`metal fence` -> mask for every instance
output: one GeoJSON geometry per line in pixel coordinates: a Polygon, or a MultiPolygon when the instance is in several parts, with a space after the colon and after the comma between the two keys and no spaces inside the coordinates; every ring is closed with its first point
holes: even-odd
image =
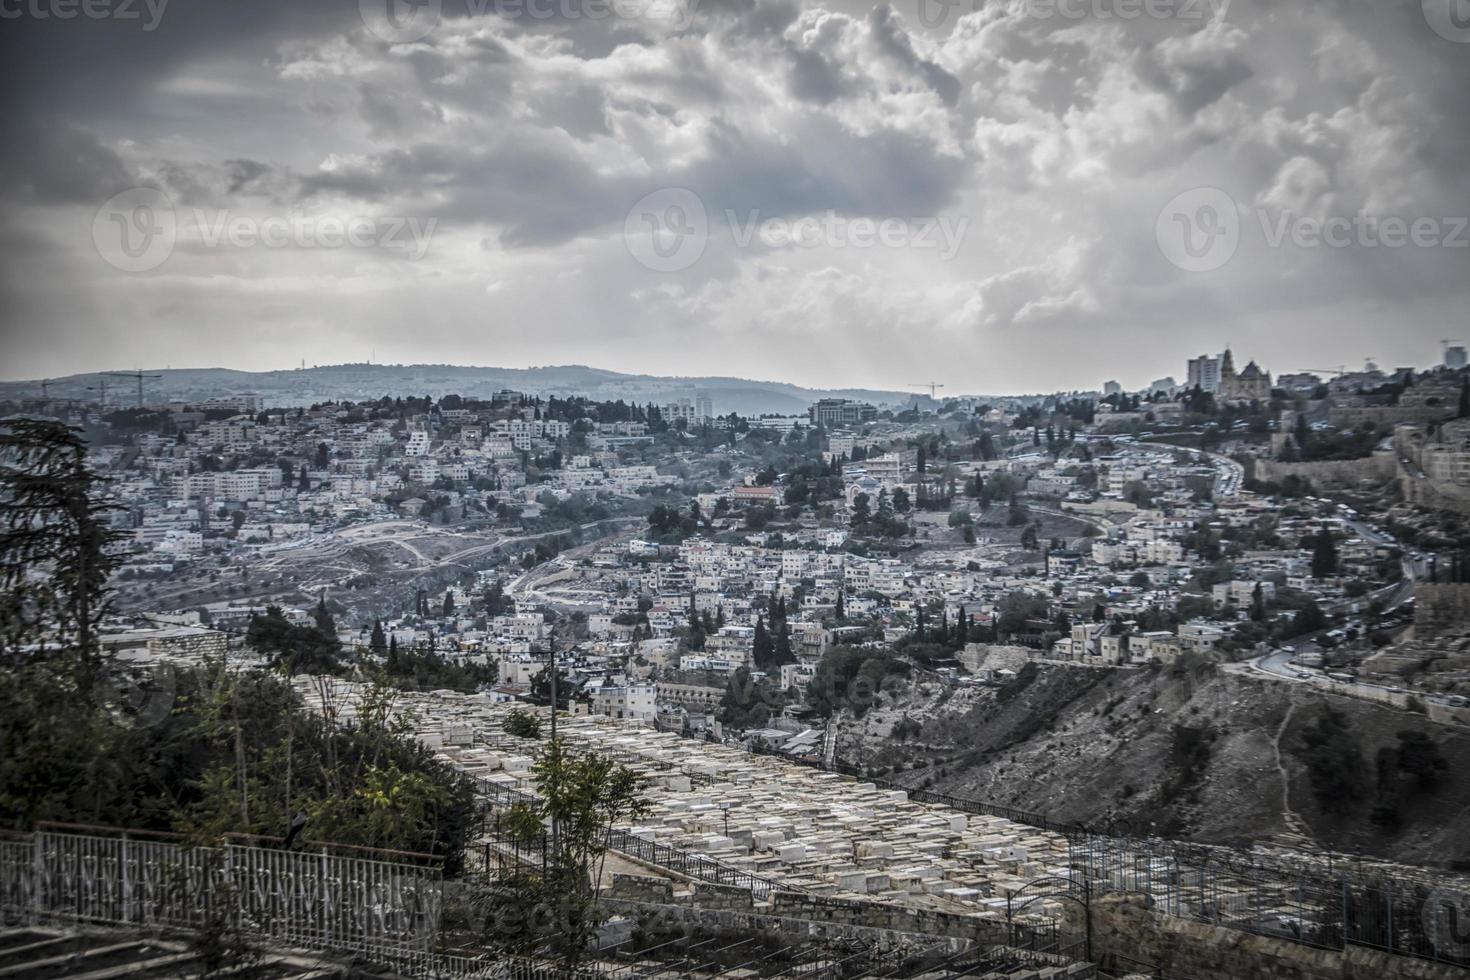
{"type": "Polygon", "coordinates": [[[889,789],[905,790],[911,800],[965,812],[997,816],[1068,837],[1072,868],[1101,891],[1128,891],[1146,894],[1157,912],[1327,949],[1363,946],[1401,955],[1470,967],[1470,885],[1380,869],[1365,872],[1328,854],[1289,868],[1234,849],[1130,836],[1124,824],[1093,828],[1002,805],[912,788],[867,774],[851,764],[792,759],[758,745],[751,751],[775,756],[800,765],[841,773],[889,789]]]}
{"type": "Polygon", "coordinates": [[[175,839],[133,833],[110,835],[44,831],[0,840],[0,920],[10,923],[97,924],[206,930],[226,929],[266,940],[321,949],[350,951],[389,962],[427,954],[438,926],[443,884],[438,868],[355,856],[231,844],[217,847],[191,847],[175,839]]]}
{"type": "Polygon", "coordinates": [[[1351,945],[1369,947],[1393,954],[1470,967],[1470,888],[1453,882],[1403,876],[1376,869],[1362,872],[1338,863],[1321,862],[1315,869],[1305,866],[1285,869],[1246,852],[1168,841],[1095,836],[1072,839],[1069,863],[1096,890],[1145,894],[1157,912],[1326,949],[1343,949],[1351,945]]]}
{"type": "Polygon", "coordinates": [[[645,862],[706,882],[746,889],[758,898],[765,899],[774,891],[800,891],[796,886],[760,876],[704,856],[684,851],[641,838],[622,830],[613,830],[608,838],[611,849],[645,862]]]}

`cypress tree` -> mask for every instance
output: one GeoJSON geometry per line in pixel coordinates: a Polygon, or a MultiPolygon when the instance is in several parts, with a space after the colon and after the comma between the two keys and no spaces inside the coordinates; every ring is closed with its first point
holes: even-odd
{"type": "Polygon", "coordinates": [[[766,670],[770,664],[774,652],[771,640],[763,618],[758,616],[754,631],[752,656],[755,667],[759,670],[766,670]]]}

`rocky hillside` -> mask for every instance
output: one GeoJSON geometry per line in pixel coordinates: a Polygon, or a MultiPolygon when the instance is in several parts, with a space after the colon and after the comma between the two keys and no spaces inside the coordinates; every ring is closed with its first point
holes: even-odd
{"type": "Polygon", "coordinates": [[[1154,670],[1112,670],[1032,662],[1002,687],[951,689],[935,678],[919,678],[905,694],[860,718],[842,717],[841,757],[875,768],[908,785],[997,802],[1123,832],[1160,834],[1217,843],[1246,844],[1263,840],[1470,870],[1470,731],[1433,724],[1421,714],[1319,693],[1206,665],[1154,670]]]}

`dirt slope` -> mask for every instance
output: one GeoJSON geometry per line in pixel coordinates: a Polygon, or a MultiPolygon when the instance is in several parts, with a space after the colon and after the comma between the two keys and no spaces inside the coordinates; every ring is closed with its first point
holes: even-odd
{"type": "Polygon", "coordinates": [[[842,758],[886,770],[909,785],[1013,805],[1056,817],[1136,833],[1155,833],[1217,843],[1246,844],[1268,839],[1287,846],[1313,846],[1434,865],[1470,867],[1470,732],[1432,724],[1422,715],[1211,669],[1110,671],[1039,663],[1026,668],[1009,686],[946,694],[938,682],[917,683],[906,697],[859,720],[843,719],[842,758]],[[901,740],[891,736],[892,727],[904,716],[919,724],[918,733],[901,740]],[[1405,749],[1400,732],[1426,735],[1405,749]]]}

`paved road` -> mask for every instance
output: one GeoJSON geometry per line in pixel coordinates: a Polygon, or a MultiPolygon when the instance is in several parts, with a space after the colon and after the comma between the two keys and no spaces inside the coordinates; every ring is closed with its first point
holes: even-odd
{"type": "Polygon", "coordinates": [[[1178,446],[1166,443],[1144,441],[1138,444],[1164,449],[1179,451],[1209,460],[1217,470],[1213,494],[1216,498],[1236,496],[1240,491],[1245,478],[1244,466],[1229,457],[1194,448],[1178,446]]]}
{"type": "MultiPolygon", "coordinates": [[[[1391,687],[1359,681],[1347,682],[1331,680],[1321,671],[1303,669],[1289,662],[1296,654],[1288,650],[1280,650],[1246,662],[1229,665],[1238,672],[1243,669],[1269,675],[1274,679],[1315,687],[1326,692],[1348,695],[1355,693],[1372,698],[1382,699],[1384,695],[1391,693],[1391,687]]],[[[1413,691],[1406,691],[1424,700],[1451,705],[1450,695],[1430,694],[1413,691]]],[[[1319,652],[1320,648],[1310,641],[1304,641],[1296,647],[1298,653],[1319,652]]]]}
{"type": "MultiPolygon", "coordinates": [[[[1356,681],[1346,682],[1330,680],[1322,671],[1304,669],[1291,662],[1299,654],[1321,652],[1321,647],[1309,638],[1290,641],[1294,649],[1279,649],[1246,662],[1229,666],[1269,675],[1275,679],[1316,686],[1332,693],[1350,694],[1354,692],[1371,697],[1379,697],[1392,692],[1389,686],[1356,681]]],[[[1413,597],[1415,579],[1426,572],[1427,563],[1413,560],[1405,551],[1402,581],[1353,600],[1340,601],[1332,611],[1341,614],[1349,613],[1352,602],[1366,603],[1379,599],[1385,612],[1398,608],[1413,597]]],[[[1344,521],[1354,532],[1373,544],[1391,547],[1402,547],[1392,536],[1359,520],[1350,519],[1344,521]]],[[[1408,691],[1422,699],[1448,704],[1451,696],[1408,691]]]]}

